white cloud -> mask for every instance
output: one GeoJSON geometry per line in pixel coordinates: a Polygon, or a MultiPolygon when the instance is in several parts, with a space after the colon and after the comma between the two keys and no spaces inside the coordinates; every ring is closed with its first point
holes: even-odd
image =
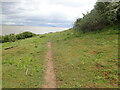
{"type": "Polygon", "coordinates": [[[82,13],[87,13],[85,12],[92,10],[94,5],[96,1],[97,0],[19,0],[19,2],[16,1],[16,3],[13,2],[14,0],[11,2],[13,3],[5,2],[9,4],[3,4],[3,15],[5,16],[3,21],[6,22],[12,22],[12,20],[15,24],[15,22],[18,23],[16,24],[25,22],[23,23],[33,22],[30,20],[32,20],[37,23],[41,23],[43,22],[47,24],[50,23],[59,23],[68,22],[68,24],[72,24],[75,20],[76,18],[81,17],[82,17],[82,13]]]}
{"type": "Polygon", "coordinates": [[[6,22],[3,24],[10,25],[15,25],[17,23],[11,22],[6,22]]]}

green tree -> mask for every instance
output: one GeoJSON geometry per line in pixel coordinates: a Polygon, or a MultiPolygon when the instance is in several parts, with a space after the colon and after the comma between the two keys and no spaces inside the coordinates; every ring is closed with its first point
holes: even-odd
{"type": "Polygon", "coordinates": [[[99,30],[106,27],[106,26],[111,25],[119,24],[120,22],[120,2],[113,2],[115,3],[107,2],[97,2],[95,5],[93,10],[90,11],[92,12],[85,14],[83,14],[83,18],[78,18],[75,22],[73,28],[75,28],[75,30],[80,30],[84,32],[95,31],[95,30],[99,30]]]}

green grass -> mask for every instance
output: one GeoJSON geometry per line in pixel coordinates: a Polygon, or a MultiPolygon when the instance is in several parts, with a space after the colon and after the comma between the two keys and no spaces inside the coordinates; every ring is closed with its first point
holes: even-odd
{"type": "Polygon", "coordinates": [[[3,82],[3,88],[35,88],[41,87],[41,86],[44,82],[43,78],[44,74],[44,66],[45,62],[44,60],[44,56],[46,53],[47,47],[46,39],[39,38],[39,36],[35,37],[22,40],[19,40],[15,42],[11,42],[5,43],[1,46],[3,46],[2,51],[3,49],[2,53],[3,53],[2,57],[3,61],[2,59],[3,68],[2,72],[3,82]],[[12,46],[13,48],[6,50],[5,49],[6,47],[10,47],[12,46]],[[26,76],[26,71],[28,68],[28,72],[26,76]]]}
{"type": "Polygon", "coordinates": [[[114,30],[113,29],[115,28],[108,28],[108,30],[99,32],[94,32],[83,34],[73,34],[73,31],[66,31],[58,33],[55,33],[53,36],[57,38],[53,38],[53,47],[52,45],[53,53],[53,58],[56,75],[57,80],[57,84],[59,88],[76,88],[74,87],[81,88],[85,88],[89,87],[96,88],[114,88],[118,87],[118,33],[118,29],[114,30]]]}
{"type": "Polygon", "coordinates": [[[66,31],[46,34],[22,40],[20,40],[13,42],[3,43],[2,46],[3,53],[2,57],[3,59],[2,63],[3,67],[3,88],[40,88],[44,83],[44,74],[46,62],[45,61],[45,56],[47,52],[47,42],[50,41],[52,42],[52,48],[53,58],[54,68],[56,75],[57,83],[57,87],[62,88],[90,88],[88,87],[97,88],[117,88],[118,82],[118,28],[106,28],[108,29],[98,32],[91,32],[83,34],[84,33],[75,33],[72,29],[66,31]],[[6,50],[4,49],[8,47],[13,47],[13,48],[6,50]],[[28,75],[26,75],[26,71],[28,68],[28,75]]]}

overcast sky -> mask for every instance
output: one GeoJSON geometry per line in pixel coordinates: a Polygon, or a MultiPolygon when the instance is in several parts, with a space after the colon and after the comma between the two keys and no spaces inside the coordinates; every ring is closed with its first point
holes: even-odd
{"type": "Polygon", "coordinates": [[[0,14],[2,17],[0,17],[0,21],[2,19],[2,23],[8,25],[24,25],[46,26],[66,27],[72,27],[73,24],[77,17],[82,17],[82,13],[86,13],[86,12],[91,10],[94,7],[96,0],[18,0],[20,1],[14,0],[4,0],[4,3],[3,0],[1,1],[0,7],[2,7],[2,12],[0,12],[0,14]]]}

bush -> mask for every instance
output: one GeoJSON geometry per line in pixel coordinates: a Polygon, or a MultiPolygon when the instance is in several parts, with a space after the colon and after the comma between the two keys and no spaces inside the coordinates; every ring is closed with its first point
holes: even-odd
{"type": "Polygon", "coordinates": [[[112,25],[119,24],[120,20],[119,21],[120,15],[120,2],[116,2],[112,3],[108,2],[97,2],[95,5],[93,10],[90,11],[92,12],[85,14],[87,15],[83,14],[83,18],[79,18],[75,21],[73,29],[74,28],[76,30],[80,30],[84,32],[86,32],[98,30],[102,29],[109,25],[112,25]]]}
{"type": "Polygon", "coordinates": [[[22,32],[24,33],[17,34],[16,37],[18,40],[21,39],[23,39],[35,36],[36,34],[29,32],[22,32]]]}
{"type": "Polygon", "coordinates": [[[35,36],[36,34],[29,32],[25,32],[15,35],[13,34],[2,36],[1,35],[0,42],[4,43],[5,42],[13,42],[20,39],[23,39],[35,36]]]}
{"type": "Polygon", "coordinates": [[[3,42],[8,42],[9,40],[9,35],[4,35],[6,36],[2,36],[2,42],[5,43],[3,42]]]}
{"type": "Polygon", "coordinates": [[[25,39],[26,38],[27,38],[35,36],[36,35],[30,32],[24,32],[22,33],[25,39]]]}
{"type": "Polygon", "coordinates": [[[16,40],[16,36],[14,34],[10,34],[9,37],[9,41],[14,42],[16,40]]]}
{"type": "Polygon", "coordinates": [[[24,38],[23,34],[17,34],[16,37],[19,41],[19,39],[24,39],[24,38]]]}

